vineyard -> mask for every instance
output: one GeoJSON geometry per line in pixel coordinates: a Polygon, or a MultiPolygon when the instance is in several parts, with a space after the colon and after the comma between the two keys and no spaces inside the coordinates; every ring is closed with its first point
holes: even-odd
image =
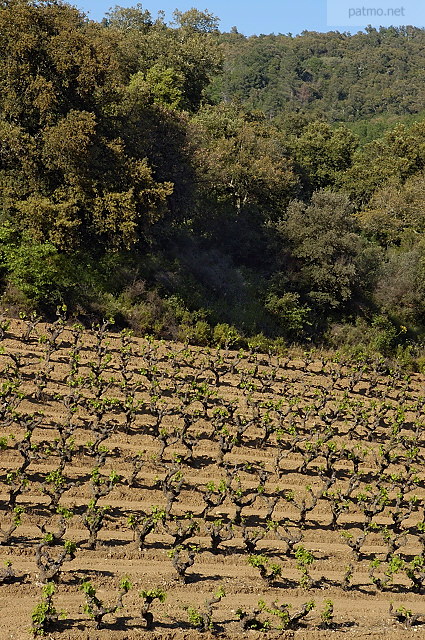
{"type": "Polygon", "coordinates": [[[106,322],[87,329],[69,322],[60,308],[55,323],[45,324],[34,314],[17,321],[0,317],[0,439],[1,471],[0,572],[1,640],[18,640],[44,636],[56,639],[188,639],[213,636],[232,638],[417,638],[425,635],[425,509],[424,505],[425,405],[424,376],[408,373],[383,358],[348,359],[337,353],[290,351],[269,355],[250,350],[213,349],[135,338],[129,330],[117,331],[106,322]]]}

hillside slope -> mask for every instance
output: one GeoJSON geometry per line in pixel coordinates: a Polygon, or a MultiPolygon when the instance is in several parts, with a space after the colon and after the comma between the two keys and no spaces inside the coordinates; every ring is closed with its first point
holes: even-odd
{"type": "Polygon", "coordinates": [[[424,377],[387,368],[385,361],[340,362],[335,354],[292,352],[278,358],[254,353],[188,348],[183,345],[134,338],[127,332],[111,334],[105,324],[84,332],[80,327],[13,322],[2,337],[0,417],[1,455],[1,561],[12,564],[0,573],[0,607],[3,613],[2,640],[26,640],[34,607],[41,600],[42,584],[55,583],[54,605],[67,613],[47,631],[55,640],[138,638],[145,627],[138,592],[159,589],[166,592],[165,602],[155,599],[152,605],[156,640],[200,637],[194,626],[207,611],[204,602],[223,588],[206,619],[213,637],[238,638],[253,624],[264,638],[294,637],[314,639],[345,638],[348,631],[358,638],[383,637],[395,640],[418,637],[389,615],[390,603],[416,625],[425,622],[424,590],[424,377]],[[100,616],[103,628],[95,630],[93,601],[85,611],[82,585],[90,585],[102,602],[114,605],[120,581],[127,577],[133,586],[122,598],[123,609],[100,616]],[[315,601],[298,621],[289,617],[315,601]],[[289,603],[292,608],[278,610],[275,604],[289,603]],[[6,615],[13,603],[14,616],[6,615]]]}

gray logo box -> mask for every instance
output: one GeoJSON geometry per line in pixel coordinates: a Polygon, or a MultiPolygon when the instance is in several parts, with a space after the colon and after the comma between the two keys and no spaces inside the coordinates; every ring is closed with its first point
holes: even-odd
{"type": "Polygon", "coordinates": [[[425,26],[425,0],[327,0],[327,25],[331,27],[358,27],[363,28],[369,25],[375,27],[404,26],[409,25],[419,27],[425,26]]]}

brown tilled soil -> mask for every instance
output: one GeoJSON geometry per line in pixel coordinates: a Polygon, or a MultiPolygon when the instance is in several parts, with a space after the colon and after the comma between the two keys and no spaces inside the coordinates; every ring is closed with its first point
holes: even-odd
{"type": "MultiPolygon", "coordinates": [[[[106,334],[98,384],[95,379],[96,335],[85,332],[73,374],[70,356],[75,336],[67,327],[59,337],[48,362],[49,326],[40,324],[24,342],[25,323],[13,320],[1,343],[0,366],[3,385],[0,400],[0,437],[4,437],[0,468],[1,530],[10,527],[9,492],[13,482],[9,474],[23,465],[25,444],[30,442],[26,485],[16,502],[25,509],[18,527],[0,548],[0,563],[11,562],[14,575],[9,584],[0,584],[0,640],[23,640],[31,637],[31,614],[43,592],[35,552],[45,533],[58,531],[59,517],[49,507],[50,498],[43,491],[47,474],[59,468],[58,427],[71,415],[73,446],[62,472],[68,483],[58,503],[72,510],[64,538],[78,543],[75,558],[63,564],[53,602],[64,617],[46,634],[48,638],[100,640],[222,638],[292,638],[318,640],[345,638],[387,640],[425,638],[425,623],[407,628],[389,615],[390,602],[425,617],[424,595],[400,569],[382,589],[372,582],[369,572],[371,560],[386,558],[388,532],[394,531],[390,512],[403,478],[408,476],[408,439],[417,433],[415,490],[408,492],[401,507],[407,517],[401,521],[398,554],[406,563],[422,553],[417,523],[424,520],[423,423],[424,376],[387,370],[383,363],[369,363],[364,369],[317,354],[313,357],[293,353],[280,359],[261,355],[211,351],[132,338],[127,348],[132,398],[139,402],[126,430],[124,426],[124,397],[120,334],[106,334]],[[207,483],[227,481],[236,465],[240,465],[231,482],[252,503],[242,509],[242,519],[251,535],[263,532],[255,550],[283,568],[272,586],[261,579],[258,569],[248,565],[242,525],[233,523],[231,539],[222,543],[214,555],[206,526],[216,519],[232,524],[236,508],[229,496],[202,519],[207,483]],[[304,528],[299,528],[300,507],[324,488],[327,442],[337,451],[354,450],[360,455],[359,482],[333,528],[329,496],[321,494],[314,508],[307,511],[304,528]],[[255,611],[259,601],[289,603],[293,612],[312,599],[316,607],[293,629],[279,630],[279,617],[262,612],[257,619],[270,620],[271,630],[242,630],[236,610],[255,611]],[[152,505],[164,510],[168,498],[161,483],[171,468],[177,473],[173,482],[182,486],[165,524],[160,522],[139,550],[128,517],[151,513],[152,505]],[[112,470],[121,477],[97,504],[110,507],[94,549],[87,548],[88,532],[82,520],[92,496],[90,475],[99,462],[100,485],[106,487],[112,470]],[[185,543],[199,547],[193,564],[186,572],[186,583],[179,580],[169,555],[177,525],[187,523],[189,511],[200,528],[185,543]],[[84,609],[82,579],[90,580],[101,600],[108,605],[116,600],[119,581],[128,576],[133,586],[123,599],[124,608],[106,616],[99,631],[84,609]],[[358,560],[354,557],[343,535],[360,535],[365,516],[357,495],[376,492],[378,485],[389,490],[383,509],[374,515],[358,560]],[[287,546],[265,519],[274,498],[275,504],[271,519],[300,539],[297,544],[312,552],[315,560],[309,569],[312,583],[309,588],[300,586],[301,573],[295,558],[285,553],[287,546]],[[227,595],[213,608],[213,629],[202,634],[190,625],[185,607],[199,608],[221,586],[227,595]],[[146,631],[140,613],[140,590],[162,588],[167,596],[164,603],[155,600],[151,608],[156,624],[154,631],[146,631]],[[114,399],[98,423],[115,425],[100,445],[92,445],[98,433],[93,406],[83,402],[83,398],[114,399]],[[224,428],[231,436],[244,419],[250,424],[219,465],[219,429],[224,428]],[[321,614],[329,598],[335,614],[328,628],[322,628],[321,614]],[[393,437],[390,465],[379,474],[382,452],[393,437]],[[319,454],[309,462],[306,454],[310,437],[314,443],[322,437],[319,454]],[[137,453],[142,465],[130,487],[128,483],[137,453]],[[161,441],[154,435],[157,416],[166,446],[161,458],[161,441]],[[69,399],[76,390],[82,393],[75,410],[69,413],[69,399]],[[39,424],[28,438],[28,416],[38,416],[39,424]],[[346,590],[341,585],[350,562],[354,572],[346,590]],[[234,417],[219,414],[233,399],[234,417]],[[271,425],[272,436],[261,445],[265,424],[271,425]]],[[[354,473],[351,457],[342,455],[330,463],[335,476],[329,492],[344,493],[354,473]]],[[[375,575],[384,578],[389,563],[383,563],[375,575]]],[[[56,557],[62,545],[46,547],[56,557]]]]}

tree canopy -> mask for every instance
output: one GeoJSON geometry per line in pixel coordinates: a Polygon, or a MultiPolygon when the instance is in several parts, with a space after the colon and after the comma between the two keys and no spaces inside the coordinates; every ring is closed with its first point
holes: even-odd
{"type": "Polygon", "coordinates": [[[4,0],[0,7],[0,267],[2,306],[51,313],[57,304],[67,304],[74,314],[87,317],[112,316],[139,331],[206,342],[214,325],[235,325],[239,334],[314,341],[331,339],[334,326],[392,326],[394,335],[420,338],[425,335],[424,235],[425,126],[423,118],[423,65],[424,29],[370,29],[352,36],[342,33],[265,36],[247,38],[236,31],[221,34],[217,17],[205,10],[176,11],[169,25],[160,11],[156,17],[139,4],[129,8],[114,7],[99,24],[73,7],[58,1],[4,0]]]}

